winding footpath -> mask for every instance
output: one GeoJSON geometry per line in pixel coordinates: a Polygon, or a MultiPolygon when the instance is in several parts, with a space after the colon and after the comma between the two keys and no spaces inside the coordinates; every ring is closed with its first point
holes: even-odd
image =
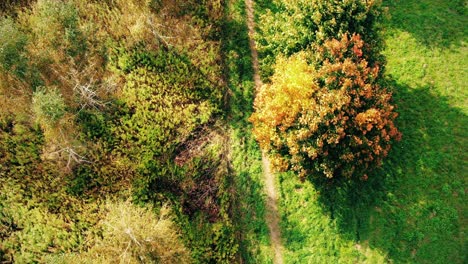
{"type": "MultiPolygon", "coordinates": [[[[270,162],[265,152],[262,155],[263,172],[265,180],[265,190],[267,195],[266,208],[266,220],[270,233],[270,239],[274,254],[274,264],[283,264],[282,248],[281,241],[281,234],[279,225],[280,219],[278,211],[278,197],[275,185],[275,179],[270,169],[270,162]]],[[[262,85],[262,82],[259,73],[259,68],[258,53],[254,39],[255,29],[254,6],[253,0],[245,0],[247,16],[247,23],[249,34],[249,44],[251,52],[254,75],[254,79],[256,91],[258,91],[262,85]]]]}

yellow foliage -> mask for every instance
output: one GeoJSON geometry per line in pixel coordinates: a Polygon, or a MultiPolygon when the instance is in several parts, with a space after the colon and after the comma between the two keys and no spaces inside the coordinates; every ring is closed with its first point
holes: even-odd
{"type": "Polygon", "coordinates": [[[277,128],[284,132],[293,124],[297,117],[298,113],[302,111],[302,106],[311,103],[311,95],[318,87],[313,78],[314,69],[308,65],[302,53],[289,59],[282,57],[278,59],[277,66],[277,73],[272,78],[272,84],[265,84],[260,90],[255,101],[255,109],[263,109],[254,113],[250,119],[255,124],[259,124],[254,127],[254,133],[262,147],[267,149],[272,142],[275,145],[281,144],[275,136],[277,128]]]}

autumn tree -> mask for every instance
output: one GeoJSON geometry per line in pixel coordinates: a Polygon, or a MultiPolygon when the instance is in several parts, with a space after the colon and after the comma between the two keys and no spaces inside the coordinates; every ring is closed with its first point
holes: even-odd
{"type": "Polygon", "coordinates": [[[254,126],[254,134],[261,147],[272,154],[272,162],[278,170],[293,170],[303,178],[309,175],[321,175],[328,178],[339,177],[360,177],[367,180],[367,170],[381,164],[382,159],[387,155],[393,140],[398,140],[401,135],[393,123],[397,115],[391,103],[391,93],[380,84],[382,77],[379,64],[370,65],[363,52],[364,42],[358,34],[349,35],[345,34],[340,40],[334,39],[328,40],[322,45],[315,47],[313,53],[299,53],[288,58],[281,58],[277,61],[271,84],[265,84],[260,90],[255,101],[255,112],[250,119],[254,126]]]}

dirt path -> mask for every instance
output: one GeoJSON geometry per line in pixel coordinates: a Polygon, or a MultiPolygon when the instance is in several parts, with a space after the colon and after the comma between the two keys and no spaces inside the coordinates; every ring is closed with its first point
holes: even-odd
{"type": "Polygon", "coordinates": [[[253,0],[245,0],[247,15],[247,23],[249,34],[249,44],[251,52],[253,68],[254,72],[254,77],[255,87],[257,91],[259,90],[262,85],[262,82],[259,73],[259,68],[258,53],[255,42],[254,38],[255,30],[255,22],[254,15],[253,0]]]}
{"type": "Polygon", "coordinates": [[[266,219],[270,232],[271,243],[274,251],[274,263],[279,264],[283,264],[282,250],[281,239],[281,235],[279,225],[280,219],[277,206],[278,198],[275,186],[275,179],[273,175],[270,170],[270,162],[266,154],[263,154],[262,157],[263,170],[265,179],[265,187],[267,194],[266,215],[266,219]]]}
{"type": "MultiPolygon", "coordinates": [[[[262,153],[262,160],[265,182],[265,190],[267,194],[266,209],[266,220],[270,233],[271,242],[274,253],[274,264],[283,264],[281,238],[281,234],[279,226],[280,219],[277,206],[278,202],[278,197],[275,186],[275,179],[270,169],[270,162],[266,154],[262,153]]],[[[255,88],[258,91],[262,85],[262,82],[259,73],[259,68],[258,53],[254,39],[255,29],[255,22],[254,15],[253,0],[245,0],[247,15],[247,22],[249,33],[249,43],[251,52],[254,75],[255,88]]]]}

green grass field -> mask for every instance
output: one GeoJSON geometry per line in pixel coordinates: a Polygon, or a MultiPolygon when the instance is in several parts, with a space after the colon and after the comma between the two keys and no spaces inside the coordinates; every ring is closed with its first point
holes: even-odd
{"type": "Polygon", "coordinates": [[[466,239],[467,213],[466,198],[468,149],[467,140],[468,117],[467,90],[468,77],[467,26],[468,19],[463,1],[435,0],[384,0],[390,15],[385,25],[386,48],[384,52],[388,62],[386,69],[399,116],[396,123],[403,134],[402,142],[395,144],[383,167],[374,173],[367,183],[344,184],[332,189],[326,187],[319,191],[309,182],[301,183],[294,175],[286,173],[279,175],[283,237],[285,249],[285,259],[287,263],[465,263],[467,248],[466,239]]]}

